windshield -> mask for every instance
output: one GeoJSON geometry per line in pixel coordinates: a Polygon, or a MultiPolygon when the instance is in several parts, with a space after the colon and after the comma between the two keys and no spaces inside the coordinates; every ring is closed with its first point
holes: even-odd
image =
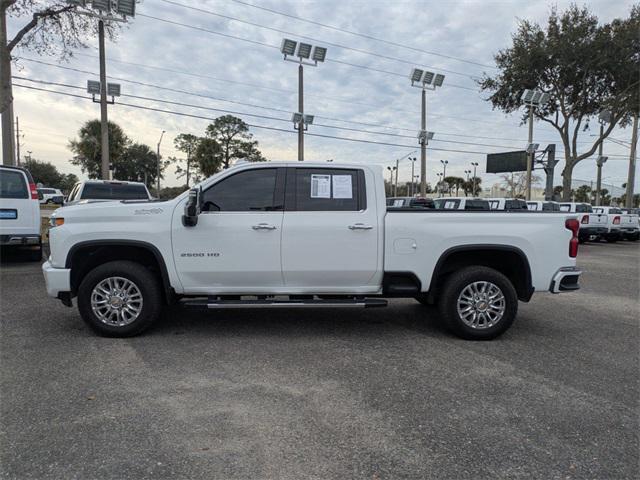
{"type": "Polygon", "coordinates": [[[86,183],[81,195],[82,199],[106,199],[121,200],[144,199],[149,199],[146,188],[142,185],[101,183],[86,183]]]}

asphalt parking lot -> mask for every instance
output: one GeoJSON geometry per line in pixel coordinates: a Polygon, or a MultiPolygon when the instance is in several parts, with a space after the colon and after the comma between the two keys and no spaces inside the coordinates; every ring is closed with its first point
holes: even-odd
{"type": "Polygon", "coordinates": [[[0,452],[2,478],[70,479],[175,478],[208,479],[254,479],[541,478],[639,478],[639,308],[640,244],[618,243],[581,245],[578,264],[585,270],[581,291],[567,296],[538,295],[528,304],[521,304],[519,317],[512,329],[496,341],[476,343],[459,340],[442,331],[436,320],[437,312],[409,300],[394,300],[386,310],[245,310],[199,313],[174,309],[147,335],[126,340],[97,338],[84,326],[77,312],[46,296],[39,265],[4,256],[0,270],[1,351],[0,452]]]}

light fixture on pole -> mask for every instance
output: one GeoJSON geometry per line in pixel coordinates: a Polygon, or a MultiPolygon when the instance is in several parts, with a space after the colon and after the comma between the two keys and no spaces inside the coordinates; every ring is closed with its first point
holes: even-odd
{"type": "MultiPolygon", "coordinates": [[[[286,61],[291,61],[299,64],[298,69],[298,113],[302,116],[301,120],[305,119],[304,110],[303,81],[303,65],[313,66],[317,66],[319,62],[324,62],[326,57],[327,50],[325,47],[313,46],[307,43],[299,42],[285,38],[282,41],[280,50],[286,61]]],[[[293,123],[298,125],[298,161],[304,161],[304,131],[307,130],[308,125],[312,123],[313,116],[309,116],[312,121],[304,123],[303,128],[300,128],[300,121],[293,123]]]]}
{"type": "MultiPolygon", "coordinates": [[[[397,159],[396,160],[396,164],[395,168],[396,170],[396,174],[394,188],[393,195],[397,197],[397,185],[398,181],[399,165],[399,161],[404,159],[415,153],[415,151],[413,151],[397,159]]],[[[408,159],[411,160],[411,158],[408,159]]]]}
{"type": "Polygon", "coordinates": [[[469,170],[465,170],[464,172],[466,175],[466,181],[469,182],[469,176],[471,173],[471,171],[469,170]]]}
{"type": "MultiPolygon", "coordinates": [[[[445,76],[441,74],[436,74],[430,71],[425,71],[418,68],[413,68],[410,75],[411,85],[421,89],[421,127],[418,139],[421,147],[421,184],[420,193],[422,197],[426,196],[426,147],[430,138],[425,137],[422,133],[426,133],[426,90],[433,90],[442,86],[445,76]]],[[[431,133],[431,138],[434,136],[431,133]]]]}
{"type": "Polygon", "coordinates": [[[474,198],[477,194],[477,182],[476,169],[480,163],[476,162],[470,162],[473,167],[473,176],[472,189],[474,198]]]}
{"type": "Polygon", "coordinates": [[[439,172],[435,175],[437,175],[439,179],[438,181],[436,190],[438,191],[438,196],[441,197],[443,192],[443,174],[440,172],[439,172]]]}
{"type": "MultiPolygon", "coordinates": [[[[602,168],[603,164],[607,161],[608,157],[603,156],[603,145],[604,141],[601,141],[599,146],[597,162],[597,179],[596,190],[595,205],[600,206],[601,202],[601,198],[602,168]]],[[[598,119],[600,126],[600,138],[602,138],[604,133],[604,125],[610,122],[611,118],[611,113],[607,110],[600,112],[598,119]]]]}
{"type": "Polygon", "coordinates": [[[446,169],[448,164],[448,160],[440,160],[440,161],[443,166],[443,178],[446,178],[446,169]]]}
{"type": "Polygon", "coordinates": [[[159,200],[160,196],[160,179],[161,167],[160,169],[161,164],[160,147],[165,131],[166,130],[163,130],[157,145],[157,197],[159,200]]]}
{"type": "Polygon", "coordinates": [[[411,184],[410,182],[411,187],[410,192],[410,196],[413,197],[415,192],[414,193],[414,189],[415,183],[414,185],[415,177],[415,163],[417,159],[416,157],[411,158],[410,156],[409,159],[412,163],[411,164],[411,184]]]}
{"type": "Polygon", "coordinates": [[[100,82],[89,81],[93,84],[87,86],[88,92],[92,93],[94,102],[96,93],[100,95],[101,129],[101,179],[108,179],[110,172],[109,139],[107,107],[108,103],[114,104],[114,97],[120,95],[120,84],[107,84],[106,75],[105,32],[105,22],[126,22],[128,17],[134,18],[136,0],[67,0],[66,3],[77,7],[76,13],[97,18],[98,22],[98,33],[100,82]],[[106,97],[113,97],[110,103],[106,97]],[[95,91],[96,83],[99,91],[95,91]],[[113,86],[111,90],[108,85],[113,86]]]}
{"type": "Polygon", "coordinates": [[[394,167],[388,166],[387,165],[387,170],[389,170],[390,174],[389,194],[391,195],[392,191],[393,184],[394,180],[393,173],[395,170],[397,173],[397,167],[393,166],[394,167]]]}
{"type": "MultiPolygon", "coordinates": [[[[529,108],[528,115],[529,122],[528,139],[528,144],[531,145],[533,141],[533,115],[535,109],[545,105],[551,96],[547,93],[526,88],[519,99],[529,108]]],[[[526,193],[526,200],[531,200],[531,182],[535,151],[531,152],[527,149],[528,154],[527,159],[526,193]]]]}

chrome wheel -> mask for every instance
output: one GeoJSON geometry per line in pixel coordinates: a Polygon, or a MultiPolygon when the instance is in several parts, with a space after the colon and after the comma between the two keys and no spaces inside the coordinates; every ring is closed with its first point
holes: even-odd
{"type": "Polygon", "coordinates": [[[93,289],[91,295],[91,307],[93,312],[102,323],[112,326],[124,326],[129,324],[136,320],[142,311],[143,301],[142,295],[137,285],[130,280],[122,277],[108,277],[97,284],[93,289]]]}
{"type": "Polygon", "coordinates": [[[487,329],[497,324],[503,318],[506,308],[506,301],[503,292],[499,287],[492,283],[484,281],[477,281],[468,285],[463,289],[458,297],[457,304],[457,311],[462,321],[468,326],[475,329],[487,329]]]}

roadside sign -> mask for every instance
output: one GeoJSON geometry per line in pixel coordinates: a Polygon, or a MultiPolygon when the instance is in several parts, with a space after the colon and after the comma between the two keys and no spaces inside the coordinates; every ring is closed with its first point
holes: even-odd
{"type": "Polygon", "coordinates": [[[510,172],[527,171],[527,154],[525,150],[520,151],[507,152],[491,154],[487,154],[486,173],[497,173],[510,172]]]}

